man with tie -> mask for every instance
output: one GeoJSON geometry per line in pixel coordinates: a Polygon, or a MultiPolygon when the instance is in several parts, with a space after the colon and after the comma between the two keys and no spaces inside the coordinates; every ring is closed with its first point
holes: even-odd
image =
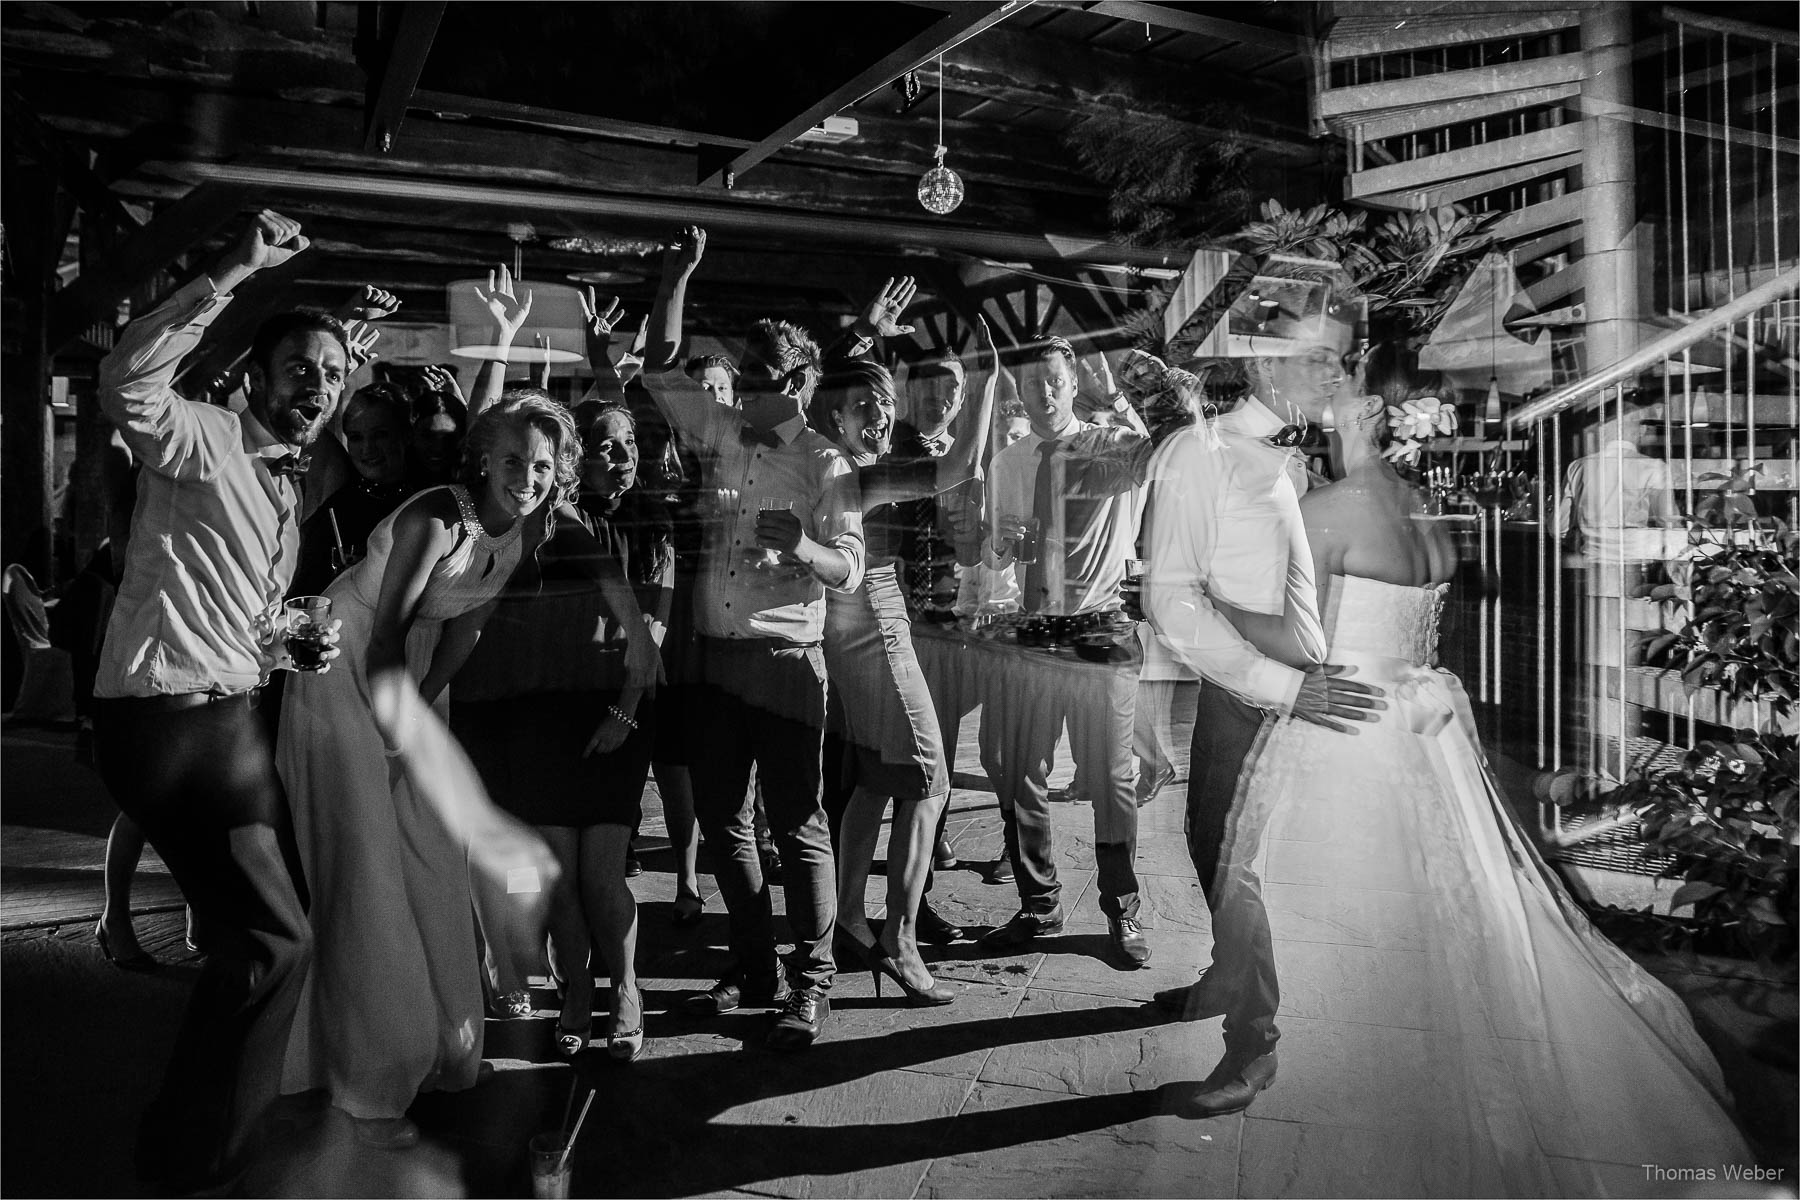
{"type": "Polygon", "coordinates": [[[142,467],[128,551],[95,682],[94,724],[99,768],[118,806],[140,826],[182,889],[207,956],[158,1097],[144,1117],[137,1153],[139,1175],[180,1191],[219,1186],[240,1175],[255,1152],[259,1125],[277,1095],[288,1033],[312,948],[289,812],[264,725],[255,711],[259,691],[275,668],[288,667],[275,624],[298,558],[301,457],[331,419],[352,366],[344,327],[332,317],[298,312],[272,317],[255,336],[248,371],[248,407],[241,413],[182,398],[171,387],[176,369],[243,281],[307,248],[298,223],[265,209],[220,261],[124,332],[99,371],[99,402],[142,467]]]}
{"type": "MultiPolygon", "coordinates": [[[[1127,427],[1093,425],[1076,417],[1077,375],[1074,349],[1065,339],[1052,337],[1028,366],[1021,393],[1032,431],[994,457],[990,498],[993,535],[984,549],[984,566],[1014,569],[1026,613],[1069,615],[1117,610],[1121,605],[1118,590],[1138,532],[1142,480],[1151,447],[1146,435],[1127,427]]],[[[1069,725],[1078,778],[1093,806],[1100,905],[1108,920],[1108,948],[1117,965],[1130,970],[1147,964],[1151,952],[1136,920],[1140,902],[1134,864],[1137,831],[1133,747],[1135,675],[1110,690],[1105,705],[1074,703],[1070,691],[1049,686],[1018,688],[997,716],[1004,724],[1001,776],[996,783],[1021,909],[983,939],[991,948],[1012,949],[1061,930],[1064,920],[1053,853],[1047,781],[1064,721],[1069,725]]],[[[1117,674],[1116,668],[1095,665],[1092,669],[1117,674]]]]}
{"type": "Polygon", "coordinates": [[[713,987],[688,999],[685,1008],[695,1016],[717,1015],[750,1003],[782,1009],[766,1039],[771,1048],[797,1051],[814,1043],[830,1011],[827,996],[835,974],[831,945],[836,912],[836,866],[821,797],[821,759],[826,707],[826,679],[822,646],[826,587],[852,593],[861,583],[865,564],[860,493],[851,463],[828,439],[808,428],[803,411],[821,375],[821,350],[805,332],[786,322],[760,320],[750,333],[736,380],[737,407],[728,407],[678,369],[686,285],[704,254],[705,230],[689,226],[678,235],[665,259],[663,279],[652,313],[644,383],[659,409],[679,432],[701,448],[706,492],[716,503],[707,525],[693,607],[704,663],[693,710],[696,744],[706,748],[691,764],[697,817],[717,863],[716,876],[728,911],[733,969],[713,987]],[[749,772],[756,766],[769,822],[782,859],[788,920],[797,944],[784,982],[777,961],[771,902],[756,846],[749,772]]]}
{"type": "Polygon", "coordinates": [[[1234,800],[1266,724],[1286,715],[1342,730],[1380,706],[1377,690],[1341,677],[1323,664],[1325,637],[1317,607],[1311,555],[1298,506],[1308,480],[1299,447],[1309,423],[1319,422],[1342,375],[1354,332],[1355,305],[1320,282],[1311,318],[1277,326],[1260,316],[1254,341],[1253,392],[1233,411],[1182,430],[1165,440],[1152,461],[1145,541],[1150,564],[1143,605],[1163,650],[1202,679],[1193,737],[1186,819],[1190,854],[1212,914],[1213,962],[1199,983],[1157,993],[1156,1004],[1191,1021],[1224,1013],[1225,1056],[1205,1081],[1180,1090],[1177,1108],[1188,1116],[1210,1116],[1245,1109],[1274,1078],[1278,992],[1268,920],[1251,862],[1260,832],[1237,821],[1234,800]]]}

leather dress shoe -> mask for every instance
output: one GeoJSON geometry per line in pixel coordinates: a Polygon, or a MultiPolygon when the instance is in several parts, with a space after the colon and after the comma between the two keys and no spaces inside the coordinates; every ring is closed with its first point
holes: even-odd
{"type": "Polygon", "coordinates": [[[960,860],[946,840],[940,837],[935,844],[933,854],[933,864],[936,870],[952,870],[960,866],[960,860]]]}
{"type": "Polygon", "coordinates": [[[1048,790],[1046,794],[1046,802],[1061,804],[1078,804],[1087,803],[1086,799],[1077,789],[1075,785],[1072,784],[1066,787],[1048,790]]]}
{"type": "Polygon", "coordinates": [[[1166,786],[1173,782],[1176,774],[1175,769],[1171,766],[1159,771],[1147,771],[1140,773],[1135,788],[1136,805],[1140,808],[1152,802],[1166,786]]]}
{"type": "Polygon", "coordinates": [[[928,903],[922,901],[916,921],[916,937],[921,942],[936,945],[948,945],[962,939],[966,932],[960,927],[948,921],[934,910],[928,903]]]}
{"type": "Polygon", "coordinates": [[[1178,1019],[1191,1020],[1201,1020],[1223,1015],[1227,1009],[1218,994],[1218,989],[1208,989],[1203,979],[1193,984],[1160,990],[1153,994],[1153,1004],[1164,1012],[1178,1019]]]}
{"type": "Polygon", "coordinates": [[[823,991],[808,987],[795,989],[790,992],[780,1014],[767,1035],[766,1044],[772,1049],[790,1051],[805,1049],[814,1043],[830,1011],[829,1000],[823,991]]]}
{"type": "Polygon", "coordinates": [[[1126,964],[1126,969],[1137,969],[1147,965],[1151,957],[1151,950],[1135,918],[1126,916],[1108,918],[1108,948],[1116,960],[1126,964]]]}
{"type": "Polygon", "coordinates": [[[1248,1108],[1260,1092],[1272,1085],[1276,1076],[1277,1058],[1273,1050],[1247,1060],[1229,1051],[1205,1082],[1184,1086],[1193,1090],[1178,1089],[1172,1108],[1177,1115],[1192,1118],[1204,1118],[1240,1112],[1248,1108]]]}
{"type": "Polygon", "coordinates": [[[773,1007],[781,1005],[788,998],[789,990],[785,980],[779,976],[752,985],[734,976],[722,979],[708,990],[687,997],[683,1002],[683,1011],[693,1017],[712,1017],[736,1010],[742,1007],[773,1007]]]}
{"type": "Polygon", "coordinates": [[[992,930],[982,938],[982,945],[999,948],[1012,948],[1026,945],[1038,937],[1060,933],[1064,926],[1064,915],[1059,906],[1046,914],[1036,914],[1024,911],[1017,913],[1006,923],[992,930]]]}
{"type": "Polygon", "coordinates": [[[1015,871],[1009,858],[1003,856],[992,864],[989,870],[987,882],[991,884],[1000,884],[1013,883],[1015,879],[1015,871]]]}

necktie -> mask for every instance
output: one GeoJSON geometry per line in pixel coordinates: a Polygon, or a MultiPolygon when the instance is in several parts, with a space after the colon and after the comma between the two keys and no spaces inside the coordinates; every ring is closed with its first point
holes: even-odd
{"type": "Polygon", "coordinates": [[[746,423],[740,430],[740,442],[745,445],[759,445],[769,448],[778,448],[781,444],[780,439],[772,433],[761,433],[746,423]]]}
{"type": "Polygon", "coordinates": [[[1033,515],[1037,523],[1036,556],[1028,566],[1021,604],[1027,612],[1039,612],[1046,606],[1050,591],[1049,561],[1053,546],[1060,554],[1061,538],[1052,539],[1053,524],[1059,498],[1056,494],[1055,483],[1054,457],[1059,444],[1054,441],[1044,441],[1036,448],[1040,458],[1034,486],[1033,515]]]}

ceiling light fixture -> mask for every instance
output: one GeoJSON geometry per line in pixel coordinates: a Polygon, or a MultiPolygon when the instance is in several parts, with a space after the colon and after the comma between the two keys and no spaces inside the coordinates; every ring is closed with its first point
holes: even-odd
{"type": "Polygon", "coordinates": [[[938,135],[934,153],[935,165],[921,176],[917,194],[922,207],[935,214],[946,215],[958,207],[964,198],[964,186],[959,176],[943,164],[947,150],[944,143],[943,122],[944,95],[942,55],[938,59],[938,135]]]}

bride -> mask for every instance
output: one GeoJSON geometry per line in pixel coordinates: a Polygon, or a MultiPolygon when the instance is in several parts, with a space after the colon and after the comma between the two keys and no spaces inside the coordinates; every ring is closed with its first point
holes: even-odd
{"type": "Polygon", "coordinates": [[[1266,827],[1260,854],[1288,1011],[1322,1043],[1288,1092],[1304,1105],[1309,1070],[1320,1095],[1364,1095],[1371,1103],[1323,1121],[1399,1133],[1387,1164],[1414,1177],[1377,1185],[1435,1195],[1646,1194],[1658,1190],[1645,1166],[1712,1169],[1755,1161],[1732,1119],[1720,1071],[1678,999],[1593,929],[1523,832],[1489,774],[1465,693],[1455,675],[1435,667],[1438,621],[1455,553],[1442,525],[1423,518],[1415,493],[1389,462],[1419,448],[1405,440],[1391,446],[1390,412],[1419,395],[1399,372],[1391,347],[1371,355],[1365,387],[1342,386],[1332,405],[1344,456],[1345,478],[1307,493],[1301,505],[1330,646],[1327,660],[1386,690],[1390,708],[1349,735],[1298,720],[1276,726],[1247,780],[1243,800],[1248,828],[1266,827]],[[1344,1090],[1327,1086],[1338,1068],[1350,1069],[1344,1090]]]}

